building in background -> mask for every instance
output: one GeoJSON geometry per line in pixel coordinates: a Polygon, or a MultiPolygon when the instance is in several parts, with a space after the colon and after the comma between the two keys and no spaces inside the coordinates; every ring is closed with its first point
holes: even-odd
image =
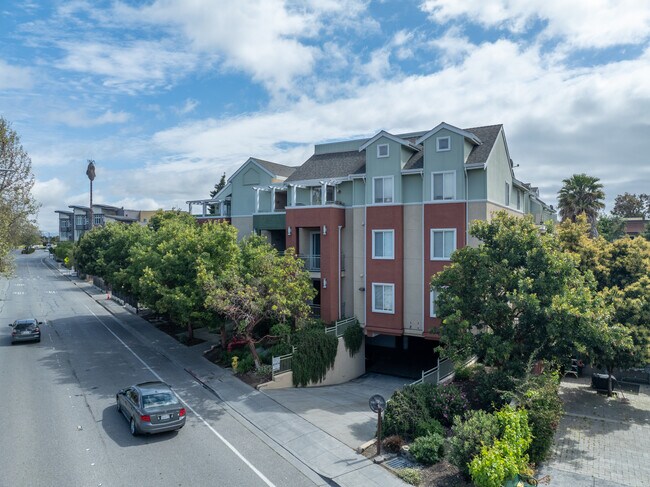
{"type": "MultiPolygon", "coordinates": [[[[103,226],[109,222],[116,222],[128,224],[137,223],[142,225],[146,225],[150,219],[158,210],[130,210],[115,206],[99,204],[93,204],[93,226],[103,226]]],[[[90,229],[90,207],[82,206],[70,205],[72,211],[60,210],[55,211],[59,216],[59,237],[61,241],[78,241],[84,233],[90,229]]]]}

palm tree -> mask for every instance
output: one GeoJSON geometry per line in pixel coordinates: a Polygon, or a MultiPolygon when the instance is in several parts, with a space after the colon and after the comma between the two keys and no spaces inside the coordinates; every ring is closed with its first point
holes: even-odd
{"type": "Polygon", "coordinates": [[[598,235],[597,226],[598,212],[605,207],[603,200],[606,198],[603,187],[598,178],[584,174],[575,174],[570,178],[563,180],[563,187],[558,193],[558,205],[562,219],[570,219],[575,222],[577,216],[584,213],[591,225],[590,236],[595,239],[598,235]]]}

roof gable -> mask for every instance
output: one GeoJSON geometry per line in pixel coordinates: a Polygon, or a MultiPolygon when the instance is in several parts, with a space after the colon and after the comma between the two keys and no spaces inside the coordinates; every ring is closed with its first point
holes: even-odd
{"type": "Polygon", "coordinates": [[[383,130],[382,130],[373,137],[366,142],[359,148],[359,152],[364,151],[367,147],[383,137],[385,137],[395,142],[405,146],[413,150],[417,150],[413,143],[409,141],[393,135],[383,130]]]}
{"type": "Polygon", "coordinates": [[[469,140],[477,145],[482,144],[482,141],[474,134],[443,122],[438,125],[422,136],[416,140],[416,144],[420,144],[441,130],[445,129],[452,132],[462,136],[469,140]]]}
{"type": "Polygon", "coordinates": [[[271,177],[287,177],[293,173],[296,169],[295,167],[286,166],[268,161],[250,157],[239,169],[228,178],[228,183],[229,183],[246,168],[253,164],[271,177]]]}

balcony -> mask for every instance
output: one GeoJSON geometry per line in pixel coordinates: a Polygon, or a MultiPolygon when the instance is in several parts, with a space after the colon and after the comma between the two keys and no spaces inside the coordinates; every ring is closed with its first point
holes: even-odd
{"type": "Polygon", "coordinates": [[[309,271],[315,272],[319,272],[321,268],[320,254],[299,254],[298,257],[302,259],[304,263],[304,268],[309,271]]]}

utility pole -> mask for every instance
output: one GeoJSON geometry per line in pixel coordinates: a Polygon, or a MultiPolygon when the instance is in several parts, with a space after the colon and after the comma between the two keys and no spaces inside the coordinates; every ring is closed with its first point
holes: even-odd
{"type": "Polygon", "coordinates": [[[95,167],[94,160],[89,159],[86,174],[90,181],[90,220],[89,229],[92,230],[94,221],[93,208],[92,198],[93,188],[93,181],[95,178],[95,167]]]}

